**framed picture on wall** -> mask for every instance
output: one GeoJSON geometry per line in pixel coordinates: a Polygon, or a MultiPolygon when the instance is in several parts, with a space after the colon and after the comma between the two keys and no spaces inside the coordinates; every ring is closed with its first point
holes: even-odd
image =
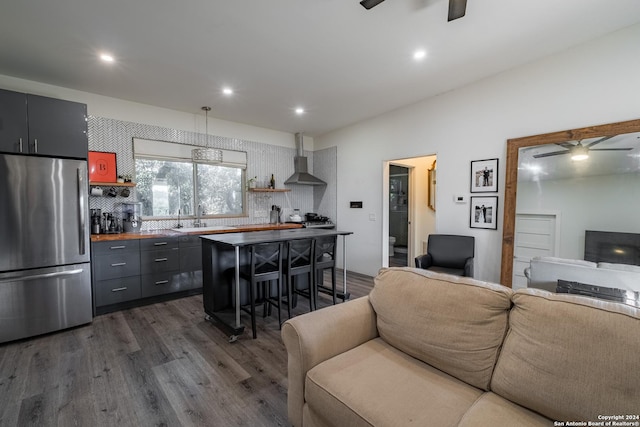
{"type": "Polygon", "coordinates": [[[117,174],[116,171],[116,153],[89,151],[88,158],[89,180],[93,182],[115,183],[117,174]]]}
{"type": "Polygon", "coordinates": [[[471,173],[470,192],[473,193],[494,192],[498,192],[498,158],[494,159],[490,159],[471,161],[471,173]]]}
{"type": "Polygon", "coordinates": [[[436,162],[435,159],[430,169],[428,169],[428,207],[435,212],[436,208],[435,201],[436,195],[435,191],[436,187],[436,162]]]}
{"type": "Polygon", "coordinates": [[[498,203],[498,196],[485,196],[487,197],[472,196],[470,199],[470,227],[473,228],[490,229],[497,230],[498,203]]]}

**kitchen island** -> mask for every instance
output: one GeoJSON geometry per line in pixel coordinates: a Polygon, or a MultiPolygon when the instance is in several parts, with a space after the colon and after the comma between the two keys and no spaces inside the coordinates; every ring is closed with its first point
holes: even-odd
{"type": "Polygon", "coordinates": [[[347,298],[346,279],[346,236],[353,232],[340,231],[331,229],[289,229],[252,232],[245,232],[221,235],[210,235],[200,236],[202,243],[203,291],[203,302],[206,315],[217,322],[214,324],[229,334],[229,342],[236,341],[245,329],[240,320],[240,304],[235,302],[241,301],[239,271],[241,265],[249,261],[248,247],[254,244],[276,242],[285,242],[298,239],[304,239],[328,236],[342,236],[343,244],[342,248],[343,258],[343,295],[347,298]]]}

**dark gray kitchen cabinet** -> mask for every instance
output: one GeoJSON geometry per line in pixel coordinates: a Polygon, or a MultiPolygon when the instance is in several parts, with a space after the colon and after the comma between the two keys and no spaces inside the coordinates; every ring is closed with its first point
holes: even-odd
{"type": "Polygon", "coordinates": [[[147,239],[141,240],[141,279],[142,297],[147,297],[167,294],[201,288],[202,284],[201,242],[199,236],[182,236],[167,238],[147,239]]]}
{"type": "Polygon", "coordinates": [[[155,239],[146,239],[141,241],[141,289],[143,298],[180,291],[179,268],[179,243],[178,238],[157,238],[155,239]]]}
{"type": "Polygon", "coordinates": [[[171,298],[171,294],[182,296],[197,293],[202,284],[201,239],[197,236],[179,236],[181,237],[151,238],[99,242],[92,242],[92,256],[93,284],[96,313],[101,314],[127,307],[157,301],[154,297],[171,298]]]}
{"type": "Polygon", "coordinates": [[[0,151],[3,152],[86,159],[88,155],[87,120],[87,109],[85,104],[52,98],[4,90],[0,90],[0,151]]]}
{"type": "Polygon", "coordinates": [[[0,89],[0,152],[15,153],[23,152],[28,149],[27,100],[25,94],[0,89]]]}
{"type": "Polygon", "coordinates": [[[141,281],[142,297],[148,297],[162,295],[176,292],[184,290],[180,278],[180,274],[178,270],[172,271],[143,275],[141,281]]]}
{"type": "Polygon", "coordinates": [[[87,159],[88,155],[87,120],[87,112],[86,105],[69,101],[33,95],[27,95],[27,101],[29,136],[29,153],[35,154],[64,157],[81,158],[87,159]]]}
{"type": "Polygon", "coordinates": [[[160,239],[148,239],[142,240],[140,244],[141,274],[151,274],[163,272],[179,271],[179,262],[180,258],[179,249],[179,243],[177,238],[162,238],[160,239]]]}
{"type": "Polygon", "coordinates": [[[184,236],[179,238],[180,256],[180,270],[184,272],[188,272],[202,270],[201,241],[200,237],[195,235],[191,235],[189,236],[184,236]]]}
{"type": "Polygon", "coordinates": [[[138,299],[141,297],[140,276],[140,246],[138,240],[128,240],[124,241],[109,241],[92,243],[92,264],[94,303],[95,307],[100,307],[138,299]]]}
{"type": "Polygon", "coordinates": [[[202,272],[203,274],[202,261],[202,248],[200,236],[195,235],[191,235],[189,236],[183,236],[179,238],[180,244],[180,268],[182,289],[194,289],[201,288],[203,285],[202,272]]]}

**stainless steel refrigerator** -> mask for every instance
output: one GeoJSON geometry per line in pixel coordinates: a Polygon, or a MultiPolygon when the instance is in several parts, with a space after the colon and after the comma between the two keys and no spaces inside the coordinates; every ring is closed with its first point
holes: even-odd
{"type": "Polygon", "coordinates": [[[0,343],[50,332],[90,322],[92,318],[92,305],[89,243],[87,161],[79,160],[5,154],[0,154],[0,343]]]}

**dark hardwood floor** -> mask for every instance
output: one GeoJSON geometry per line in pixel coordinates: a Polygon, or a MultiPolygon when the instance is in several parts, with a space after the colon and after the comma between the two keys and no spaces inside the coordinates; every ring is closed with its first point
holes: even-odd
{"type": "Polygon", "coordinates": [[[407,255],[406,253],[396,252],[394,255],[389,257],[389,267],[405,267],[409,265],[408,262],[407,255]]]}
{"type": "MultiPolygon", "coordinates": [[[[88,325],[31,339],[0,345],[0,426],[288,426],[286,404],[287,382],[287,355],[281,339],[275,309],[271,317],[263,319],[259,310],[258,339],[252,340],[249,315],[243,315],[246,331],[236,343],[228,343],[226,335],[209,322],[205,322],[201,295],[98,316],[88,325]]],[[[348,273],[348,289],[353,299],[368,294],[374,284],[371,277],[348,273]]],[[[308,306],[307,300],[300,298],[295,314],[301,314],[308,306]]],[[[321,306],[328,306],[331,301],[323,294],[321,306]]]]}

